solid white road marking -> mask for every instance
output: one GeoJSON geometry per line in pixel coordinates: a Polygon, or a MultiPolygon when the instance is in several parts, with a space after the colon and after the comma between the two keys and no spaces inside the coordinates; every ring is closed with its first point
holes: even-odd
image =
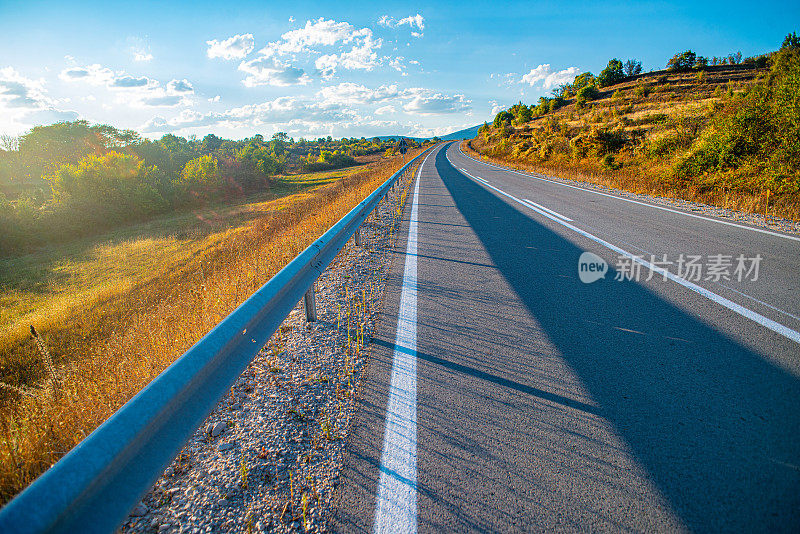
{"type": "Polygon", "coordinates": [[[571,219],[537,203],[532,201],[528,199],[523,199],[523,201],[549,213],[566,221],[571,222],[573,221],[571,219]]]}
{"type": "Polygon", "coordinates": [[[699,215],[635,200],[586,188],[563,183],[530,174],[521,172],[478,160],[464,153],[459,144],[459,151],[466,157],[478,163],[508,172],[562,186],[623,201],[669,212],[708,221],[753,231],[796,241],[800,241],[800,237],[780,233],[768,230],[743,225],[731,222],[699,215]]]}
{"type": "Polygon", "coordinates": [[[417,260],[418,198],[421,173],[430,153],[419,168],[413,194],[403,280],[394,351],[379,480],[376,498],[375,518],[373,532],[378,533],[415,533],[417,529],[417,467],[416,462],[417,430],[416,410],[417,372],[416,344],[417,338],[417,260]]]}
{"type": "MultiPolygon", "coordinates": [[[[794,330],[717,294],[707,289],[682,278],[663,268],[652,264],[644,259],[616,246],[557,217],[542,211],[537,211],[542,215],[619,254],[629,257],[633,261],[723,306],[734,312],[759,324],[795,342],[800,343],[800,332],[794,330]]],[[[516,197],[489,184],[484,185],[522,205],[532,209],[532,207],[516,197]]]]}

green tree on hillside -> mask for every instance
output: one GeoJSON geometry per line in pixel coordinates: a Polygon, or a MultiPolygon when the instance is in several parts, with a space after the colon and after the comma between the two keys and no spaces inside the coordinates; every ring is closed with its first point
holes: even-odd
{"type": "Polygon", "coordinates": [[[639,75],[642,71],[642,66],[641,62],[635,59],[629,59],[625,62],[624,69],[625,75],[628,77],[639,75]]]}
{"type": "Polygon", "coordinates": [[[688,50],[679,54],[675,54],[667,63],[667,69],[677,71],[686,71],[690,70],[694,67],[697,57],[697,56],[692,50],[688,50]]]}
{"type": "Polygon", "coordinates": [[[609,61],[607,67],[601,71],[597,78],[597,83],[600,88],[602,88],[610,86],[620,82],[625,78],[623,63],[618,59],[614,58],[609,61]]]}

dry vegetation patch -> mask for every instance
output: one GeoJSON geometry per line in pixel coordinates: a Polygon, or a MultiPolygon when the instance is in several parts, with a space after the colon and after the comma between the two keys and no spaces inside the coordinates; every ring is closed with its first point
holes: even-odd
{"type": "Polygon", "coordinates": [[[14,311],[3,317],[0,348],[3,381],[11,387],[1,388],[0,429],[0,498],[4,503],[87,435],[258,288],[393,173],[402,164],[397,157],[354,169],[289,178],[283,185],[288,196],[231,207],[222,206],[172,220],[152,222],[164,232],[143,232],[134,228],[103,242],[78,242],[62,250],[37,252],[41,257],[16,258],[13,269],[4,273],[2,283],[3,304],[13,302],[14,311]],[[55,359],[55,376],[49,376],[37,346],[27,332],[35,318],[44,344],[55,359]],[[26,276],[37,280],[25,285],[26,276]],[[42,387],[55,382],[59,387],[42,387]]]}

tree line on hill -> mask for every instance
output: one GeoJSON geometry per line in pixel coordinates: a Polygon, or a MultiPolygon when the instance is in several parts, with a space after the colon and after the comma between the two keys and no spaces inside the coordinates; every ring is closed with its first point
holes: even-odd
{"type": "Polygon", "coordinates": [[[530,160],[537,163],[548,161],[584,162],[594,157],[608,170],[617,170],[625,162],[651,169],[655,162],[668,171],[670,183],[681,183],[690,188],[737,190],[757,195],[768,190],[773,194],[796,195],[800,192],[800,39],[794,32],[786,36],[778,51],[743,59],[741,53],[731,54],[724,60],[727,65],[743,65],[763,70],[753,76],[753,82],[734,90],[729,84],[725,92],[719,85],[713,95],[702,92],[707,71],[722,60],[708,60],[690,50],[676,54],[667,62],[667,72],[654,74],[651,78],[601,96],[601,89],[626,81],[642,72],[639,61],[612,59],[597,77],[587,71],[555,90],[552,98],[541,97],[538,103],[527,106],[521,102],[497,113],[491,125],[484,123],[478,134],[490,145],[489,153],[496,156],[530,160]],[[703,98],[714,96],[714,101],[680,114],[653,113],[633,115],[652,90],[686,100],[692,94],[671,92],[668,75],[696,71],[696,76],[683,77],[685,83],[704,94],[703,98]],[[659,135],[651,136],[640,126],[655,126],[659,135]],[[553,111],[568,104],[575,104],[564,113],[553,115],[553,111]],[[594,99],[611,96],[600,105],[594,99]]]}
{"type": "Polygon", "coordinates": [[[356,165],[355,157],[392,150],[395,142],[361,138],[294,140],[280,131],[267,140],[261,134],[243,140],[227,140],[210,133],[201,139],[166,134],[158,140],[145,139],[132,130],[121,130],[105,124],[94,125],[82,120],[35,127],[19,137],[1,136],[0,141],[0,257],[19,252],[40,244],[95,233],[172,210],[194,207],[214,200],[269,190],[270,178],[291,171],[318,171],[356,165]]]}
{"type": "MultiPolygon", "coordinates": [[[[526,105],[520,102],[507,110],[500,111],[495,117],[492,125],[497,129],[504,123],[524,124],[535,118],[557,110],[573,98],[579,107],[583,107],[590,101],[599,98],[601,89],[626,81],[642,73],[641,60],[629,59],[624,62],[614,57],[596,77],[591,71],[577,75],[571,83],[564,83],[552,90],[551,97],[541,96],[536,104],[526,105]]],[[[710,66],[727,65],[745,65],[755,68],[764,68],[768,66],[769,53],[742,59],[741,50],[724,57],[714,56],[710,59],[699,55],[690,50],[675,54],[667,63],[666,70],[675,72],[702,71],[710,66]]],[[[782,46],[787,47],[796,46],[799,37],[794,32],[786,37],[782,46]]]]}

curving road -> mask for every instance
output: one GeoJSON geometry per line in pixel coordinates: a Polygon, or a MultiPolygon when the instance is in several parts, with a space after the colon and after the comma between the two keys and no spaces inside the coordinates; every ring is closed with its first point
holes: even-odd
{"type": "Polygon", "coordinates": [[[349,459],[339,487],[331,529],[343,532],[540,531],[799,531],[800,519],[800,238],[579,188],[472,160],[453,143],[438,146],[421,167],[386,296],[382,326],[373,342],[373,359],[362,390],[360,415],[347,444],[349,459]],[[578,263],[584,252],[595,254],[588,262],[609,265],[603,279],[582,283],[578,263]]]}

